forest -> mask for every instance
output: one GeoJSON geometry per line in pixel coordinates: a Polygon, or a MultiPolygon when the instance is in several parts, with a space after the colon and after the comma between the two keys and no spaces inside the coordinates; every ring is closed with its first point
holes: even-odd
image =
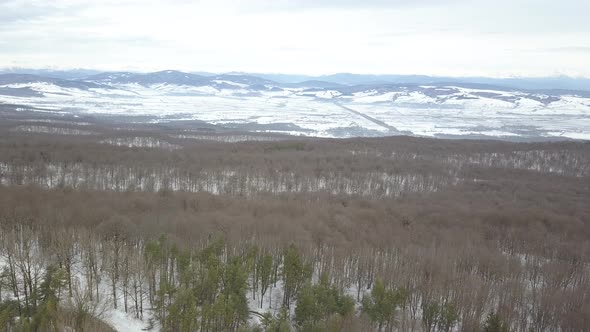
{"type": "Polygon", "coordinates": [[[123,331],[112,322],[113,312],[140,323],[143,329],[154,331],[439,331],[513,332],[546,331],[580,332],[590,330],[590,141],[516,142],[405,137],[325,139],[197,128],[184,124],[127,124],[118,127],[105,120],[0,110],[0,329],[4,331],[123,331]]]}

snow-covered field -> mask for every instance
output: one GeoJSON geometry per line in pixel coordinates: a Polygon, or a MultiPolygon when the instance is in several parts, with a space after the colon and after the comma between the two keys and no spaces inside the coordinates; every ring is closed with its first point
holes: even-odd
{"type": "Polygon", "coordinates": [[[422,86],[418,87],[388,86],[376,88],[345,87],[340,91],[335,89],[279,87],[275,86],[253,87],[243,83],[224,80],[214,80],[215,84],[198,86],[167,83],[148,84],[99,82],[101,87],[81,88],[61,85],[49,82],[16,83],[0,85],[0,103],[32,107],[51,111],[78,114],[97,114],[129,117],[138,116],[138,121],[162,122],[188,120],[196,120],[225,127],[257,131],[278,132],[296,135],[327,137],[377,136],[404,134],[423,136],[483,136],[509,138],[552,138],[590,139],[590,97],[581,95],[560,93],[551,96],[541,93],[468,88],[453,86],[422,86]],[[21,95],[14,91],[30,91],[21,95]]]}

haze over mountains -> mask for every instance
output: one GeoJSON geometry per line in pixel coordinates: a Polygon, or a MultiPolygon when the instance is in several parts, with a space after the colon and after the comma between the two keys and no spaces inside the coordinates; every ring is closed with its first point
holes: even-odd
{"type": "MultiPolygon", "coordinates": [[[[562,76],[542,77],[522,77],[502,78],[480,77],[450,77],[419,75],[403,75],[383,74],[379,75],[365,74],[341,73],[320,76],[273,73],[252,73],[236,72],[231,74],[254,76],[281,83],[299,83],[307,81],[317,81],[349,85],[391,83],[412,84],[427,84],[452,82],[457,83],[487,84],[522,89],[549,89],[590,90],[590,78],[562,76]]],[[[85,69],[58,70],[48,69],[13,68],[0,69],[0,74],[28,74],[65,79],[84,79],[94,75],[108,73],[99,70],[85,69]]],[[[220,74],[205,71],[189,72],[195,75],[211,77],[220,74]]]]}
{"type": "Polygon", "coordinates": [[[305,76],[237,73],[219,74],[203,73],[197,74],[171,70],[149,73],[117,72],[100,73],[90,70],[57,71],[16,69],[0,74],[0,103],[27,107],[45,111],[124,117],[131,121],[169,122],[196,121],[221,128],[275,132],[297,135],[328,137],[408,135],[442,137],[498,138],[511,140],[590,139],[590,80],[569,78],[520,79],[454,78],[421,76],[340,74],[317,77],[305,76]]]}

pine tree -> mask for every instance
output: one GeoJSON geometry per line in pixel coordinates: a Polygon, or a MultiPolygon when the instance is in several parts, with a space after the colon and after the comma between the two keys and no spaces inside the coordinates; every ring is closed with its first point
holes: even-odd
{"type": "Polygon", "coordinates": [[[317,329],[324,330],[328,329],[329,323],[334,316],[338,316],[343,317],[354,311],[354,299],[344,294],[342,290],[338,289],[334,286],[330,285],[329,277],[325,274],[320,277],[320,283],[312,286],[311,283],[307,283],[300,291],[297,297],[297,305],[295,309],[295,323],[303,330],[313,330],[317,329]]]}
{"type": "Polygon", "coordinates": [[[0,330],[10,331],[13,325],[14,325],[15,319],[18,315],[18,305],[17,301],[13,300],[7,300],[9,301],[0,302],[0,330]]]}
{"type": "Polygon", "coordinates": [[[35,313],[31,322],[31,329],[36,330],[51,331],[57,329],[57,322],[59,318],[58,307],[60,290],[66,286],[68,278],[66,270],[50,265],[47,270],[38,290],[35,295],[39,298],[40,303],[35,313]]]}
{"type": "Polygon", "coordinates": [[[452,303],[446,303],[439,309],[439,329],[444,332],[449,332],[457,322],[459,318],[459,315],[455,305],[452,303]]]}
{"type": "Polygon", "coordinates": [[[227,299],[225,309],[227,326],[233,329],[237,328],[242,324],[247,322],[249,314],[249,310],[247,300],[247,289],[248,285],[247,280],[248,276],[247,267],[240,257],[234,257],[227,265],[223,280],[223,285],[224,283],[222,294],[227,299]]]}
{"type": "Polygon", "coordinates": [[[496,312],[491,312],[488,316],[484,324],[483,328],[483,332],[509,332],[509,328],[508,327],[503,321],[500,315],[496,312]]]}
{"type": "Polygon", "coordinates": [[[395,315],[397,308],[402,306],[406,301],[407,293],[404,289],[394,290],[390,290],[386,289],[383,283],[380,279],[377,279],[371,291],[370,295],[363,298],[362,305],[362,312],[367,315],[372,322],[377,325],[379,332],[384,327],[393,325],[395,321],[395,315]]]}
{"type": "Polygon", "coordinates": [[[297,298],[297,305],[295,309],[295,321],[297,325],[303,329],[308,329],[313,326],[318,319],[319,313],[316,307],[316,302],[311,284],[307,283],[301,290],[297,298]]]}
{"type": "Polygon", "coordinates": [[[439,304],[436,302],[427,302],[422,305],[422,322],[426,331],[429,332],[434,331],[438,323],[440,308],[439,304]]]}
{"type": "Polygon", "coordinates": [[[170,306],[167,317],[168,321],[166,325],[169,330],[181,332],[186,332],[197,331],[199,326],[198,322],[199,312],[194,294],[193,295],[190,289],[182,288],[177,291],[174,302],[170,306]]]}
{"type": "Polygon", "coordinates": [[[284,308],[275,316],[268,312],[263,315],[261,322],[261,324],[266,332],[290,332],[291,330],[290,323],[288,315],[288,311],[284,308]]]}
{"type": "Polygon", "coordinates": [[[283,272],[284,290],[283,305],[289,308],[291,301],[297,294],[299,290],[311,276],[313,270],[311,264],[304,262],[293,243],[287,249],[284,255],[283,262],[283,272]]]}

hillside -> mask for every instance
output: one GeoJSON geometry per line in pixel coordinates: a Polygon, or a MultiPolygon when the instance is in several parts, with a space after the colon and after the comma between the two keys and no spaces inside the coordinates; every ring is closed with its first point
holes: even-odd
{"type": "Polygon", "coordinates": [[[517,141],[524,140],[590,139],[590,92],[563,90],[523,90],[491,85],[452,82],[429,85],[378,83],[366,85],[348,85],[319,81],[306,81],[299,83],[280,83],[250,75],[232,74],[205,76],[175,71],[163,71],[145,74],[124,72],[99,74],[80,79],[69,80],[22,74],[0,74],[0,103],[7,105],[20,105],[45,111],[79,115],[97,115],[111,117],[131,117],[133,122],[156,122],[160,123],[196,121],[227,129],[280,133],[320,137],[372,137],[400,135],[447,138],[488,138],[517,141]]]}

